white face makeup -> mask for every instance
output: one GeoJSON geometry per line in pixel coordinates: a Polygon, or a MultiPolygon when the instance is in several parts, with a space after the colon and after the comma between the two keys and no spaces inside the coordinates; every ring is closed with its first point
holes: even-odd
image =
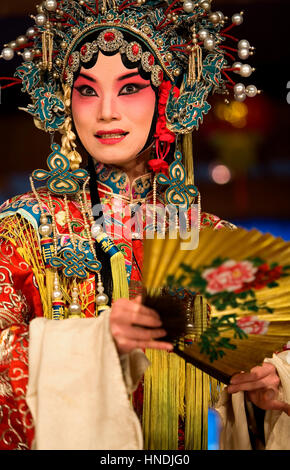
{"type": "Polygon", "coordinates": [[[94,67],[87,69],[82,68],[78,77],[74,84],[72,96],[72,115],[78,135],[82,143],[94,160],[106,164],[113,164],[121,167],[133,161],[143,148],[148,138],[154,114],[156,97],[149,80],[144,80],[139,74],[137,69],[128,69],[124,66],[119,53],[110,57],[99,53],[98,59],[94,67]]]}

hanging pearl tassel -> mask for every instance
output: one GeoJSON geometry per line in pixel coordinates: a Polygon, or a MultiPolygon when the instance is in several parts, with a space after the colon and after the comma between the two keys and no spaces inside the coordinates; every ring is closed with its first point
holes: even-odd
{"type": "MultiPolygon", "coordinates": [[[[94,222],[94,218],[89,209],[85,188],[89,181],[88,177],[84,184],[83,189],[83,202],[81,195],[79,196],[79,200],[87,234],[89,240],[89,244],[91,251],[94,255],[94,256],[97,261],[97,256],[95,248],[93,243],[93,239],[95,239],[102,234],[103,230],[102,226],[94,222]],[[89,217],[91,222],[91,228],[89,225],[87,217],[87,213],[89,217]]],[[[109,297],[105,294],[100,272],[96,275],[98,276],[97,289],[98,295],[97,293],[96,299],[97,313],[100,314],[104,310],[108,309],[109,297]]]]}
{"type": "Polygon", "coordinates": [[[50,236],[52,232],[52,225],[48,223],[48,219],[47,219],[46,215],[41,215],[41,216],[40,220],[41,224],[39,227],[39,232],[41,236],[45,238],[46,237],[50,236]]]}
{"type": "Polygon", "coordinates": [[[189,56],[188,75],[187,82],[190,87],[192,87],[196,81],[199,82],[201,78],[202,74],[202,51],[198,43],[195,27],[192,28],[193,34],[192,38],[193,36],[192,42],[193,46],[191,46],[191,52],[189,56]]]}
{"type": "Polygon", "coordinates": [[[47,28],[47,30],[42,33],[42,65],[43,69],[46,69],[51,72],[53,63],[52,64],[53,43],[53,34],[50,30],[50,26],[48,23],[47,28]]]}
{"type": "Polygon", "coordinates": [[[41,237],[40,241],[42,254],[46,269],[50,267],[49,261],[53,255],[53,242],[52,235],[51,237],[53,227],[52,226],[48,221],[47,215],[43,212],[42,213],[40,219],[39,233],[41,237]]]}
{"type": "Polygon", "coordinates": [[[79,303],[78,293],[78,289],[76,286],[73,288],[72,295],[72,301],[70,305],[69,306],[69,318],[80,318],[81,314],[81,307],[79,303]]]}
{"type": "Polygon", "coordinates": [[[64,319],[64,308],[65,302],[64,304],[62,292],[59,283],[59,281],[57,272],[55,273],[54,282],[52,296],[52,317],[55,321],[56,320],[64,319]]]}
{"type": "Polygon", "coordinates": [[[99,315],[105,310],[111,308],[107,305],[109,301],[109,300],[108,296],[104,293],[104,289],[103,284],[101,280],[101,276],[99,275],[98,274],[98,278],[97,289],[98,294],[96,297],[96,302],[98,315],[99,315]]]}
{"type": "Polygon", "coordinates": [[[194,172],[193,151],[193,137],[192,133],[188,133],[190,134],[185,134],[182,139],[182,147],[184,158],[184,163],[186,175],[186,185],[194,185],[194,172]]]}
{"type": "Polygon", "coordinates": [[[96,302],[98,306],[103,306],[107,305],[108,301],[109,300],[107,295],[104,292],[104,288],[102,282],[98,282],[98,286],[97,288],[98,294],[96,298],[96,302]]]}
{"type": "Polygon", "coordinates": [[[153,186],[153,231],[156,232],[157,226],[157,218],[156,205],[157,187],[157,175],[154,175],[153,186]]]}

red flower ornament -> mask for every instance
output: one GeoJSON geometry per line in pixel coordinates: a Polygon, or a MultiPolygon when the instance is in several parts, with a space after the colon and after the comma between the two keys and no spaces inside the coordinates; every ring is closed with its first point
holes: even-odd
{"type": "MultiPolygon", "coordinates": [[[[155,135],[157,160],[164,161],[170,149],[170,145],[175,141],[175,134],[167,128],[166,121],[165,110],[166,112],[166,106],[170,92],[173,87],[174,96],[178,97],[180,92],[178,88],[172,85],[170,81],[166,81],[164,80],[161,84],[159,88],[158,113],[158,117],[156,127],[155,135]]],[[[151,167],[154,172],[163,172],[168,169],[168,164],[166,169],[164,164],[158,163],[154,164],[149,162],[149,166],[151,167]]]]}

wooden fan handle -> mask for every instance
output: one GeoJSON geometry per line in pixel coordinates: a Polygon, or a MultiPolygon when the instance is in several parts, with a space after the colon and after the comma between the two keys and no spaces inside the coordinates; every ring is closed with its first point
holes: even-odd
{"type": "Polygon", "coordinates": [[[226,350],[225,355],[212,363],[207,355],[201,353],[196,342],[189,346],[185,346],[184,350],[175,349],[174,352],[192,364],[223,383],[228,384],[232,376],[243,371],[247,372],[257,365],[261,365],[266,357],[270,358],[275,352],[283,350],[283,345],[285,345],[290,338],[286,336],[249,335],[247,339],[237,339],[231,338],[231,342],[236,345],[236,349],[232,350],[226,350]]]}
{"type": "Polygon", "coordinates": [[[227,373],[223,371],[218,369],[213,365],[207,362],[205,362],[203,357],[201,358],[188,354],[178,348],[174,348],[173,353],[177,354],[178,356],[182,358],[187,362],[191,363],[194,366],[206,373],[210,376],[227,385],[230,383],[231,378],[237,371],[233,369],[233,371],[227,373]]]}

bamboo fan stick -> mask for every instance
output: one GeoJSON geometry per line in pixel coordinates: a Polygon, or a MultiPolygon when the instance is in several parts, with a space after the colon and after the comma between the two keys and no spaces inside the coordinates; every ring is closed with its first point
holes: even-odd
{"type": "MultiPolygon", "coordinates": [[[[290,312],[289,311],[288,321],[277,321],[271,322],[268,328],[267,334],[270,335],[280,335],[285,336],[285,332],[288,331],[290,332],[290,312]]],[[[290,340],[290,333],[289,334],[289,342],[290,340]]]]}
{"type": "MultiPolygon", "coordinates": [[[[243,256],[244,252],[242,248],[246,239],[248,241],[247,243],[251,244],[255,243],[256,239],[258,239],[259,234],[254,232],[253,232],[250,237],[249,233],[245,233],[244,231],[236,231],[234,232],[231,230],[230,229],[224,242],[223,240],[223,230],[219,230],[217,238],[217,246],[216,250],[217,256],[226,257],[231,253],[231,257],[236,256],[243,256]],[[235,234],[233,238],[233,233],[235,234]]],[[[210,249],[211,243],[212,234],[209,230],[208,234],[208,238],[206,241],[210,249]]]]}
{"type": "Polygon", "coordinates": [[[266,301],[268,306],[272,307],[276,307],[280,306],[280,307],[289,305],[290,293],[290,283],[288,279],[287,281],[289,282],[284,282],[282,288],[280,287],[282,286],[270,288],[272,289],[270,290],[274,292],[269,292],[270,289],[264,289],[259,292],[256,293],[256,298],[260,301],[266,301]],[[287,288],[288,292],[285,291],[287,288]]]}
{"type": "Polygon", "coordinates": [[[285,250],[283,248],[282,244],[277,246],[275,250],[271,251],[267,257],[269,263],[270,262],[277,262],[281,264],[285,265],[290,263],[290,243],[288,247],[288,243],[285,250]]]}
{"type": "Polygon", "coordinates": [[[217,237],[212,237],[212,230],[204,230],[200,235],[199,246],[195,253],[190,253],[187,260],[187,264],[189,264],[193,267],[203,264],[207,264],[208,258],[209,253],[215,253],[221,247],[221,243],[225,246],[230,240],[230,236],[232,235],[232,231],[226,229],[224,233],[224,238],[221,240],[217,231],[217,237]]]}
{"type": "MultiPolygon", "coordinates": [[[[203,232],[202,237],[200,238],[198,247],[194,250],[189,251],[185,251],[182,262],[193,267],[196,265],[202,264],[202,260],[206,260],[207,256],[208,246],[206,233],[203,232]]],[[[170,274],[174,274],[177,278],[183,273],[181,267],[181,263],[178,263],[178,258],[176,258],[173,262],[170,270],[170,274]]],[[[212,242],[211,249],[215,250],[215,245],[219,245],[220,241],[215,238],[212,242]]]]}
{"type": "MultiPolygon", "coordinates": [[[[282,322],[280,323],[286,322],[290,320],[290,311],[289,306],[286,310],[286,307],[280,314],[280,311],[276,312],[275,313],[274,315],[270,313],[265,313],[264,314],[262,310],[259,310],[258,315],[259,320],[272,322],[273,321],[282,322]]],[[[211,313],[211,317],[221,317],[226,314],[236,314],[238,318],[246,317],[250,315],[254,315],[257,313],[253,312],[247,311],[242,311],[237,308],[235,309],[231,309],[229,308],[225,311],[218,311],[212,307],[211,306],[212,311],[211,313]]],[[[290,337],[290,333],[289,331],[289,335],[290,337]]]]}
{"type": "Polygon", "coordinates": [[[247,257],[250,257],[254,255],[256,257],[266,257],[266,258],[269,263],[269,258],[272,257],[276,262],[276,257],[277,253],[274,252],[278,252],[282,249],[283,249],[283,253],[287,248],[287,244],[285,247],[285,241],[284,243],[284,247],[280,244],[279,244],[275,241],[271,243],[270,244],[271,240],[260,240],[262,241],[257,240],[256,244],[250,249],[249,250],[247,246],[247,257]],[[274,251],[271,253],[272,249],[274,251]]]}
{"type": "Polygon", "coordinates": [[[238,245],[242,242],[243,237],[245,236],[244,232],[236,232],[234,241],[233,239],[233,230],[225,229],[221,231],[214,232],[210,229],[205,229],[200,235],[200,241],[197,251],[189,253],[186,263],[193,268],[195,268],[201,265],[207,265],[210,261],[218,256],[222,256],[227,257],[229,252],[229,248],[231,244],[238,245]]]}
{"type": "Polygon", "coordinates": [[[152,286],[156,288],[162,286],[166,282],[166,277],[170,269],[171,265],[177,258],[179,264],[184,256],[184,252],[181,250],[179,250],[179,239],[178,239],[169,240],[162,254],[162,258],[159,261],[159,265],[158,270],[154,279],[152,286]]]}
{"type": "MultiPolygon", "coordinates": [[[[211,260],[214,257],[229,257],[229,253],[232,260],[233,259],[239,260],[245,257],[245,252],[244,250],[245,242],[247,242],[247,257],[249,252],[255,252],[256,248],[256,243],[261,237],[261,233],[254,231],[249,233],[245,232],[235,232],[231,231],[229,235],[228,239],[225,244],[222,242],[223,238],[221,230],[218,237],[221,240],[217,247],[216,253],[212,252],[211,255],[211,260]]],[[[208,245],[211,246],[210,238],[213,236],[209,234],[208,245]]],[[[263,241],[260,242],[263,243],[263,241]]]]}
{"type": "MultiPolygon", "coordinates": [[[[180,241],[180,239],[176,239],[176,249],[174,255],[174,256],[171,261],[171,264],[168,265],[168,268],[166,274],[165,281],[166,277],[173,274],[174,276],[176,273],[176,271],[181,264],[187,259],[188,255],[191,252],[188,250],[183,250],[179,249],[180,241]]],[[[195,252],[195,250],[192,251],[195,252]]]]}
{"type": "Polygon", "coordinates": [[[153,280],[160,263],[160,253],[162,253],[162,248],[166,240],[161,239],[157,239],[156,237],[153,239],[146,239],[144,245],[144,255],[143,278],[143,282],[145,287],[149,288],[153,285],[153,280]]]}
{"type": "Polygon", "coordinates": [[[228,351],[223,358],[217,360],[211,363],[208,357],[200,352],[199,346],[195,343],[189,346],[185,347],[184,351],[175,348],[174,352],[192,364],[216,379],[228,385],[233,375],[242,371],[248,371],[257,365],[262,363],[266,357],[272,357],[273,351],[281,351],[285,343],[289,340],[289,336],[265,336],[249,335],[248,339],[239,340],[234,338],[230,341],[237,346],[237,349],[228,351]]]}
{"type": "MultiPolygon", "coordinates": [[[[255,295],[260,308],[258,314],[260,320],[273,321],[285,321],[290,320],[290,280],[288,277],[279,279],[279,287],[265,288],[256,291],[255,295]],[[274,313],[269,313],[261,306],[266,303],[268,307],[274,309],[274,313]]],[[[231,308],[227,307],[226,311],[218,311],[213,305],[211,313],[213,317],[218,317],[224,315],[225,313],[230,314],[235,314],[240,317],[256,314],[254,312],[246,311],[239,308],[231,308]]]]}

